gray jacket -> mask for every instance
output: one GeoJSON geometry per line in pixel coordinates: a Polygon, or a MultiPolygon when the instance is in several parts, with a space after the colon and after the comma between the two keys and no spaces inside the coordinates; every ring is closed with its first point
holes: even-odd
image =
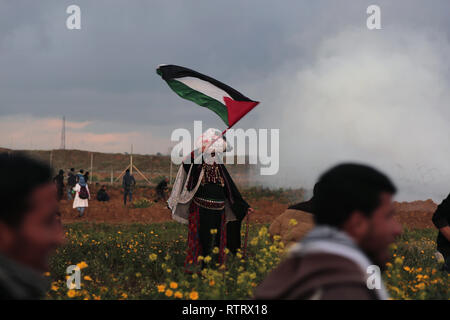
{"type": "Polygon", "coordinates": [[[22,264],[16,262],[0,254],[0,300],[31,300],[43,298],[48,288],[49,282],[38,272],[22,264]]]}

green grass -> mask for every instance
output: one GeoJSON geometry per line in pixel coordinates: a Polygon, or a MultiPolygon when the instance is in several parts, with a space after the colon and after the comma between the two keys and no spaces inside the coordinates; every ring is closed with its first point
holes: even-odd
{"type": "MultiPolygon", "coordinates": [[[[266,230],[267,225],[254,225],[250,227],[248,254],[250,258],[245,260],[228,255],[226,270],[218,270],[211,261],[201,276],[186,274],[183,267],[185,256],[187,227],[177,223],[170,222],[158,224],[146,225],[141,224],[125,225],[92,224],[80,223],[67,226],[67,242],[51,260],[51,272],[49,276],[54,284],[48,295],[48,299],[81,299],[85,298],[116,299],[126,298],[133,299],[172,299],[176,296],[185,299],[193,298],[206,299],[246,299],[250,297],[254,288],[280,260],[280,253],[284,250],[279,243],[272,244],[268,237],[266,230]],[[82,289],[69,291],[65,285],[66,268],[73,264],[88,265],[82,269],[82,289]]],[[[434,257],[436,231],[429,229],[423,230],[407,230],[393,248],[393,262],[389,265],[385,277],[387,287],[394,299],[449,299],[447,274],[439,271],[440,265],[434,257]]]]}

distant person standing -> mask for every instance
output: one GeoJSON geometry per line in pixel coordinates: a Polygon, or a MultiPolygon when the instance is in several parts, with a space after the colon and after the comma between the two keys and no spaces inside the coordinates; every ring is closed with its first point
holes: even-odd
{"type": "Polygon", "coordinates": [[[72,200],[73,199],[72,195],[73,189],[75,186],[77,182],[77,178],[75,174],[75,169],[73,168],[71,168],[68,174],[67,188],[67,192],[68,200],[72,200]]]}
{"type": "Polygon", "coordinates": [[[89,171],[85,171],[87,172],[84,174],[84,180],[86,183],[87,185],[89,182],[89,171]]]}
{"type": "Polygon", "coordinates": [[[443,256],[445,262],[443,268],[444,271],[450,272],[450,194],[437,208],[432,218],[432,222],[439,231],[438,236],[436,241],[437,245],[437,249],[443,256]]]}
{"type": "Polygon", "coordinates": [[[63,170],[59,170],[59,173],[53,178],[53,182],[54,182],[57,188],[57,197],[58,201],[62,200],[64,193],[64,172],[63,170]]]}
{"type": "Polygon", "coordinates": [[[85,210],[88,206],[88,200],[90,200],[90,194],[88,186],[85,182],[83,176],[81,176],[78,182],[74,188],[75,193],[75,198],[73,204],[73,208],[75,209],[76,208],[79,212],[79,218],[83,217],[85,210]]]}
{"type": "Polygon", "coordinates": [[[79,172],[76,176],[76,182],[78,183],[85,184],[86,182],[84,175],[84,170],[82,169],[81,168],[79,172]]]}
{"type": "Polygon", "coordinates": [[[124,190],[124,205],[126,206],[127,199],[127,195],[129,198],[129,202],[132,202],[132,193],[133,189],[136,184],[136,182],[134,176],[131,174],[129,169],[127,169],[122,181],[122,185],[124,190]]]}
{"type": "Polygon", "coordinates": [[[156,187],[157,198],[156,198],[155,202],[157,202],[161,199],[164,201],[166,201],[166,193],[168,189],[168,178],[164,178],[163,180],[159,182],[159,183],[156,187]]]}

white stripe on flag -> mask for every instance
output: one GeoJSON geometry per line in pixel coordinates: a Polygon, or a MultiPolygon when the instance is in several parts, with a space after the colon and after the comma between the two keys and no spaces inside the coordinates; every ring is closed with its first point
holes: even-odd
{"type": "Polygon", "coordinates": [[[200,79],[195,77],[183,77],[173,79],[179,81],[187,86],[193,89],[218,101],[223,104],[225,104],[223,97],[228,97],[232,99],[227,92],[213,85],[209,82],[200,79]]]}

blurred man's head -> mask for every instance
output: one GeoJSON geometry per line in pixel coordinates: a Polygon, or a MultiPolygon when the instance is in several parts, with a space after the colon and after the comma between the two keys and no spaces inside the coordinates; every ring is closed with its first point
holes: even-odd
{"type": "Polygon", "coordinates": [[[51,170],[47,165],[19,154],[0,154],[0,168],[2,168],[2,178],[0,184],[0,200],[2,204],[0,208],[0,253],[15,261],[41,271],[47,270],[48,256],[63,240],[63,233],[58,217],[58,203],[55,185],[51,181],[52,174],[51,170]]]}
{"type": "Polygon", "coordinates": [[[335,167],[326,172],[321,176],[314,198],[315,222],[318,224],[334,226],[344,231],[352,237],[363,251],[376,263],[383,267],[389,258],[388,247],[401,232],[401,225],[394,219],[393,196],[397,189],[387,176],[376,170],[367,166],[354,164],[343,164],[335,167]]]}

